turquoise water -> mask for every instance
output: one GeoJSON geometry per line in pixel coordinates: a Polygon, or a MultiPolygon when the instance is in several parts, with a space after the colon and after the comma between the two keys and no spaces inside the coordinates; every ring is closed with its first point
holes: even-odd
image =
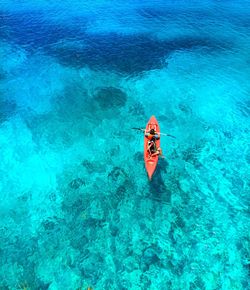
{"type": "Polygon", "coordinates": [[[90,285],[93,289],[174,290],[204,289],[213,290],[249,289],[249,217],[250,157],[249,136],[250,114],[250,1],[159,1],[67,1],[54,1],[2,0],[0,4],[0,194],[0,289],[86,289],[90,285]],[[143,158],[143,135],[131,127],[144,127],[152,114],[158,119],[162,132],[175,135],[176,139],[161,136],[161,145],[166,159],[160,160],[152,182],[148,181],[143,158]]]}

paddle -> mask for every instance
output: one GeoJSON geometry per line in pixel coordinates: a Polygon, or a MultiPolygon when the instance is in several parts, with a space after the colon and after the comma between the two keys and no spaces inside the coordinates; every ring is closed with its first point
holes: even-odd
{"type": "MultiPolygon", "coordinates": [[[[176,139],[176,137],[172,135],[158,132],[155,133],[157,133],[164,136],[168,136],[176,139]]],[[[140,128],[133,128],[131,129],[139,130],[145,132],[146,129],[140,128]]]]}

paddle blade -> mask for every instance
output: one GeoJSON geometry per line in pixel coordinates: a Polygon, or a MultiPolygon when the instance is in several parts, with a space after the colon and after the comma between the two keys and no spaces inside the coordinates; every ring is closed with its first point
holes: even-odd
{"type": "Polygon", "coordinates": [[[143,130],[144,131],[146,129],[138,128],[133,128],[131,129],[139,130],[143,130]]]}

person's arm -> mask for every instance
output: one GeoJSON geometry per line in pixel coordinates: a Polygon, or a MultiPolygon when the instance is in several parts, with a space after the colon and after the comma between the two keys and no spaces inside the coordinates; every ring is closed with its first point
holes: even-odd
{"type": "Polygon", "coordinates": [[[154,145],[151,141],[148,145],[148,146],[147,150],[150,151],[151,147],[154,145]]]}

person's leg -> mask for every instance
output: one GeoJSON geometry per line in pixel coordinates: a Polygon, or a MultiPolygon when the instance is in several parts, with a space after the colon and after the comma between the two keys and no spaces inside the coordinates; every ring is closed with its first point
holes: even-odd
{"type": "Polygon", "coordinates": [[[157,151],[155,152],[152,154],[151,153],[151,157],[153,157],[159,155],[159,152],[157,151]]]}
{"type": "Polygon", "coordinates": [[[162,154],[162,150],[163,149],[159,148],[152,154],[151,153],[151,157],[157,156],[158,155],[164,158],[162,154]]]}
{"type": "Polygon", "coordinates": [[[155,143],[151,142],[149,143],[148,144],[148,148],[147,149],[149,152],[150,154],[152,149],[154,145],[154,144],[155,143]]]}

